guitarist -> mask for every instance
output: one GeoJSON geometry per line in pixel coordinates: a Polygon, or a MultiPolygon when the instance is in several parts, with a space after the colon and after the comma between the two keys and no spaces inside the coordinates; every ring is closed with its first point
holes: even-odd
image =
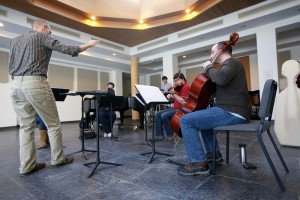
{"type": "MultiPolygon", "coordinates": [[[[210,108],[189,113],[183,116],[180,121],[181,130],[188,159],[188,163],[178,167],[178,174],[185,176],[189,176],[209,173],[209,167],[208,162],[212,160],[213,140],[213,128],[219,126],[246,123],[249,119],[250,114],[248,92],[245,72],[242,64],[237,60],[232,58],[232,45],[226,46],[226,42],[221,42],[212,46],[210,60],[205,62],[203,65],[205,72],[216,85],[216,90],[215,95],[216,99],[215,106],[210,108]],[[200,129],[206,150],[206,154],[199,137],[198,132],[200,129]],[[220,64],[220,68],[215,68],[212,61],[220,64]]],[[[216,142],[217,146],[216,160],[222,162],[223,160],[219,149],[218,142],[216,142]]]]}

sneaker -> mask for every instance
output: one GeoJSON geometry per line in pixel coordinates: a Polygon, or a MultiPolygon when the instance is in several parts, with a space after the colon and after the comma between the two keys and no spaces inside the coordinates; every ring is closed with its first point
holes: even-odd
{"type": "Polygon", "coordinates": [[[45,168],[46,164],[44,163],[36,163],[36,165],[31,171],[24,173],[20,173],[20,175],[21,177],[26,176],[27,176],[44,168],[45,168]]]}
{"type": "Polygon", "coordinates": [[[210,170],[209,171],[209,166],[207,161],[202,161],[204,162],[199,162],[189,163],[182,166],[179,166],[177,170],[180,175],[185,176],[203,175],[209,174],[210,170]]]}
{"type": "MultiPolygon", "coordinates": [[[[224,161],[221,154],[219,150],[217,150],[216,153],[216,162],[220,163],[224,161]]],[[[212,162],[213,156],[213,152],[207,152],[206,156],[207,158],[207,162],[212,162]]]]}
{"type": "Polygon", "coordinates": [[[63,161],[63,162],[60,163],[55,165],[50,165],[53,167],[59,167],[70,164],[73,162],[74,158],[72,157],[65,157],[63,161]]]}
{"type": "Polygon", "coordinates": [[[174,142],[175,137],[173,136],[168,137],[170,136],[168,136],[164,139],[169,142],[174,142]]]}
{"type": "Polygon", "coordinates": [[[108,133],[107,136],[109,138],[111,138],[112,134],[110,133],[108,133]]]}
{"type": "Polygon", "coordinates": [[[104,138],[109,136],[108,135],[107,133],[104,133],[104,138]]]}

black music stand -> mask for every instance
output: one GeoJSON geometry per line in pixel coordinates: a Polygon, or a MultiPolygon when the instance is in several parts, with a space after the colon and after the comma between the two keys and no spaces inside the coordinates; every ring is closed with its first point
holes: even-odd
{"type": "Polygon", "coordinates": [[[139,107],[138,105],[138,101],[143,107],[144,111],[144,125],[145,135],[145,139],[146,143],[150,146],[152,146],[152,143],[149,142],[148,135],[148,121],[146,117],[148,115],[146,115],[148,108],[147,110],[147,105],[143,98],[142,97],[140,93],[136,93],[138,94],[134,94],[133,96],[137,101],[135,106],[137,111],[139,107]]]}
{"type": "Polygon", "coordinates": [[[149,164],[151,163],[153,158],[155,154],[170,156],[170,155],[165,153],[157,152],[155,146],[155,137],[154,128],[155,130],[154,123],[154,112],[156,105],[169,103],[169,102],[163,94],[158,87],[145,85],[141,85],[135,84],[136,89],[138,90],[141,95],[143,102],[146,102],[145,106],[149,105],[151,106],[152,118],[152,151],[150,152],[140,154],[142,155],[151,154],[151,157],[148,163],[149,164]]]}
{"type": "MultiPolygon", "coordinates": [[[[113,165],[117,166],[121,166],[122,164],[107,162],[101,161],[100,158],[100,144],[99,137],[100,139],[99,122],[99,116],[98,114],[100,105],[104,107],[104,106],[108,105],[112,107],[113,103],[117,103],[116,101],[119,99],[118,96],[111,95],[103,96],[99,95],[95,95],[96,97],[96,119],[96,124],[97,142],[97,154],[96,161],[94,162],[86,163],[82,165],[87,166],[92,164],[96,164],[95,165],[88,177],[89,178],[91,177],[97,168],[100,163],[105,164],[113,165]]],[[[113,136],[113,133],[112,134],[113,136]]]]}
{"type": "Polygon", "coordinates": [[[69,89],[55,88],[51,88],[54,95],[56,101],[64,101],[67,95],[65,94],[69,92],[69,89]]]}
{"type": "MultiPolygon", "coordinates": [[[[151,143],[152,141],[151,147],[152,145],[152,150],[150,152],[142,153],[141,155],[151,154],[151,156],[148,163],[149,164],[151,163],[155,154],[170,156],[170,154],[164,153],[163,153],[156,151],[155,142],[155,133],[154,128],[155,130],[154,123],[155,117],[154,113],[154,109],[157,105],[162,104],[166,104],[166,102],[154,102],[147,104],[150,105],[152,109],[151,108],[152,116],[152,139],[151,143]]],[[[147,138],[147,137],[146,135],[146,140],[149,141],[147,138]]]]}
{"type": "MultiPolygon", "coordinates": [[[[87,95],[107,95],[107,92],[105,91],[72,91],[74,92],[64,93],[67,95],[77,96],[77,95],[81,96],[81,119],[83,122],[84,118],[84,96],[87,95]]],[[[81,128],[81,132],[82,138],[81,137],[82,142],[81,145],[81,149],[77,151],[67,154],[68,155],[76,154],[77,153],[82,152],[83,155],[86,160],[88,160],[84,152],[98,152],[95,150],[89,150],[85,149],[84,142],[84,127],[81,128]]]]}

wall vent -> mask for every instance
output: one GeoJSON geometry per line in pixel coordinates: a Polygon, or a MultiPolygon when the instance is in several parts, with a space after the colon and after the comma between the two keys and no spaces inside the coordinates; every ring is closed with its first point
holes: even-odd
{"type": "Polygon", "coordinates": [[[259,14],[257,13],[262,13],[268,11],[266,10],[270,10],[282,4],[286,4],[286,2],[290,2],[294,0],[285,0],[284,2],[282,1],[277,1],[272,3],[266,4],[268,5],[261,6],[251,10],[249,10],[245,12],[238,14],[238,18],[240,19],[255,15],[259,14]]]}
{"type": "Polygon", "coordinates": [[[197,32],[202,31],[206,29],[208,29],[216,26],[223,25],[223,20],[221,20],[205,25],[201,26],[197,28],[183,32],[182,32],[178,34],[178,38],[185,37],[189,35],[193,34],[197,32]]]}
{"type": "Polygon", "coordinates": [[[138,51],[142,50],[152,47],[157,46],[155,45],[160,45],[164,43],[167,43],[168,42],[168,38],[165,38],[158,40],[144,45],[137,47],[137,50],[140,50],[138,51]]]}
{"type": "MultiPolygon", "coordinates": [[[[101,46],[103,46],[107,47],[111,49],[114,49],[120,51],[125,51],[124,47],[120,46],[107,42],[100,39],[101,42],[100,43],[101,46]]],[[[91,39],[98,40],[97,38],[93,38],[91,39]]]]}
{"type": "Polygon", "coordinates": [[[7,15],[7,11],[0,9],[0,16],[2,16],[6,17],[7,15]]]}

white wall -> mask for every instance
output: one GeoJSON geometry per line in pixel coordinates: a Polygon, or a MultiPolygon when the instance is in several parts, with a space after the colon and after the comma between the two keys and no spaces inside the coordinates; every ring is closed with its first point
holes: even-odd
{"type": "MultiPolygon", "coordinates": [[[[6,127],[15,126],[18,124],[17,121],[17,117],[13,109],[12,102],[11,104],[10,94],[11,80],[9,77],[9,82],[5,83],[0,83],[1,98],[0,99],[0,127],[6,127]]],[[[76,121],[80,120],[81,116],[81,97],[79,96],[67,96],[64,102],[57,102],[57,106],[59,114],[60,119],[62,122],[69,121],[76,121]]],[[[112,74],[118,74],[118,78],[110,77],[115,79],[110,81],[115,81],[117,86],[118,84],[118,89],[122,88],[122,79],[120,73],[115,73],[115,72],[112,74]]],[[[74,76],[74,83],[77,83],[77,76],[74,76]]],[[[116,94],[121,95],[123,95],[118,93],[122,92],[122,89],[116,94]]],[[[73,88],[77,89],[77,86],[73,88]]]]}

